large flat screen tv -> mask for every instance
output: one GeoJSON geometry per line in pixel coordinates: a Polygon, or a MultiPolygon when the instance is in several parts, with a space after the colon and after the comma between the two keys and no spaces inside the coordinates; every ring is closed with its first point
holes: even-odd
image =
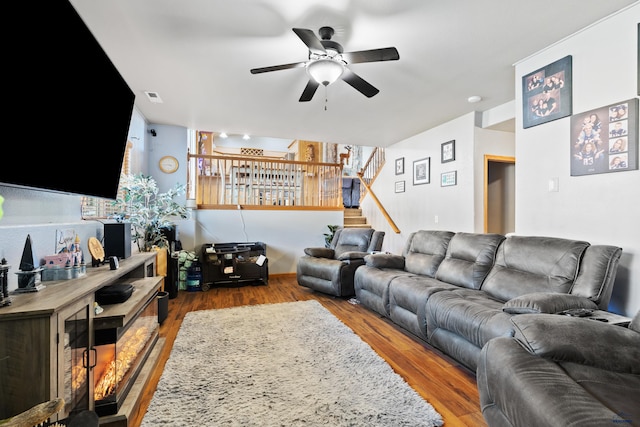
{"type": "Polygon", "coordinates": [[[11,13],[6,18],[13,22],[10,38],[4,42],[3,66],[5,91],[4,104],[7,116],[0,166],[0,185],[10,185],[64,193],[115,199],[122,165],[135,98],[134,94],[99,43],[68,0],[48,0],[38,3],[20,1],[13,3],[11,13]]]}

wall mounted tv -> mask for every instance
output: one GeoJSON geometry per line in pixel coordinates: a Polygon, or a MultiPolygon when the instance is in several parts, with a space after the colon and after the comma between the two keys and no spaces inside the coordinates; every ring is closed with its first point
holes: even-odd
{"type": "Polygon", "coordinates": [[[5,104],[8,114],[3,151],[12,146],[11,155],[2,155],[0,167],[0,185],[9,185],[65,193],[115,199],[135,98],[134,94],[99,43],[68,0],[47,0],[39,3],[17,1],[10,15],[16,19],[10,38],[5,44],[7,55],[3,55],[6,91],[5,104]]]}

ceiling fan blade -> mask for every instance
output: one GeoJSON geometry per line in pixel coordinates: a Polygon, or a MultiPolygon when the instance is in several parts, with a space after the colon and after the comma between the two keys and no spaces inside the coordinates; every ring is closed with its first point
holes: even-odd
{"type": "Polygon", "coordinates": [[[259,68],[255,68],[250,70],[251,74],[257,74],[261,73],[274,71],[288,69],[303,67],[306,65],[306,62],[299,62],[297,63],[283,64],[281,65],[265,67],[259,68]]]}
{"type": "Polygon", "coordinates": [[[341,77],[341,79],[366,96],[370,98],[377,94],[379,90],[363,79],[352,71],[345,67],[344,71],[341,77]]]}
{"type": "Polygon", "coordinates": [[[342,53],[342,56],[345,61],[350,64],[358,63],[373,62],[395,60],[399,60],[399,55],[397,49],[394,47],[389,47],[385,48],[360,51],[342,53]]]}
{"type": "Polygon", "coordinates": [[[314,32],[308,29],[294,28],[292,29],[304,43],[308,47],[309,51],[315,54],[321,55],[326,54],[326,51],[320,40],[318,38],[314,33],[314,32]]]}
{"type": "Polygon", "coordinates": [[[316,91],[319,86],[319,83],[312,79],[309,79],[309,80],[299,100],[299,102],[306,102],[310,101],[313,97],[316,91]]]}

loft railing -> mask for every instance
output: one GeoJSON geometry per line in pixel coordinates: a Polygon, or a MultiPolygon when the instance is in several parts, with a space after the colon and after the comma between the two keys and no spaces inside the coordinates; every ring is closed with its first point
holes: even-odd
{"type": "Polygon", "coordinates": [[[188,181],[196,187],[192,194],[199,209],[234,209],[239,206],[250,209],[342,209],[341,183],[342,169],[341,164],[304,162],[271,158],[242,156],[194,155],[188,153],[189,167],[189,174],[195,174],[194,180],[189,176],[188,181]]]}

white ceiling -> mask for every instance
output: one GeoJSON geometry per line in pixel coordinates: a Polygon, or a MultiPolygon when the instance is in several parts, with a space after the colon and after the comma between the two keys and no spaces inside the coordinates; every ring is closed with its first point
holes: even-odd
{"type": "Polygon", "coordinates": [[[515,99],[513,64],[638,0],[444,0],[327,0],[321,1],[299,0],[70,0],[136,94],[136,106],[150,123],[176,125],[200,130],[371,146],[387,146],[472,111],[484,111],[515,99]],[[302,103],[298,100],[308,80],[304,67],[252,75],[249,69],[308,60],[308,49],[291,28],[307,28],[316,32],[321,26],[330,26],[337,30],[332,40],[341,43],[346,52],[396,46],[400,56],[398,61],[353,64],[349,68],[381,91],[369,99],[341,80],[318,91],[310,102],[302,103]],[[152,104],[143,91],[157,92],[164,103],[152,104]],[[479,95],[484,99],[476,104],[467,103],[467,97],[479,95]]]}

